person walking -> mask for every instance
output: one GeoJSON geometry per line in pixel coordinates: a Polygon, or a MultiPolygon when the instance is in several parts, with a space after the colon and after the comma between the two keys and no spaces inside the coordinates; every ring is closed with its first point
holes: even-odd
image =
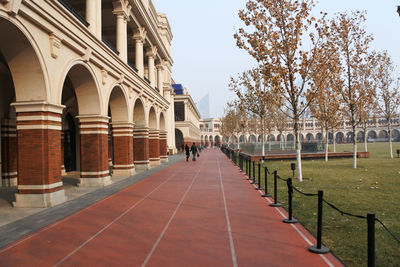
{"type": "Polygon", "coordinates": [[[187,162],[190,156],[190,152],[188,144],[186,144],[185,147],[186,156],[186,160],[187,162]]]}
{"type": "Polygon", "coordinates": [[[192,161],[196,161],[197,151],[197,147],[195,143],[193,141],[193,146],[192,144],[191,149],[193,157],[192,161]]]}

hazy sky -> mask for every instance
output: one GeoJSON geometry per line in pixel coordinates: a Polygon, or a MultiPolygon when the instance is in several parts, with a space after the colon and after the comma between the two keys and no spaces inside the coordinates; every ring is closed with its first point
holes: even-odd
{"type": "MultiPolygon", "coordinates": [[[[238,10],[245,7],[246,0],[153,0],[154,5],[158,12],[166,13],[170,22],[173,34],[172,49],[172,57],[174,61],[173,76],[175,82],[183,84],[192,96],[196,103],[209,92],[210,96],[210,116],[215,117],[222,117],[227,101],[234,99],[234,94],[227,89],[231,77],[254,66],[255,62],[245,51],[237,48],[233,36],[235,29],[243,26],[237,15],[238,10]]],[[[396,11],[396,5],[400,5],[400,0],[320,0],[314,12],[317,15],[321,9],[332,16],[335,12],[348,11],[358,9],[367,11],[367,31],[375,36],[372,47],[377,50],[387,50],[391,56],[396,65],[400,66],[400,18],[396,11]]]]}

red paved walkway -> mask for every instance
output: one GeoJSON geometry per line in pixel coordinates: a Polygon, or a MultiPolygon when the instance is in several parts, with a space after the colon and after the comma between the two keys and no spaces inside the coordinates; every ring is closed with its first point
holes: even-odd
{"type": "Polygon", "coordinates": [[[309,242],[315,243],[315,239],[299,225],[289,225],[282,222],[282,214],[286,214],[283,210],[269,207],[266,200],[244,178],[237,168],[218,150],[204,151],[197,162],[179,162],[109,197],[0,250],[0,266],[7,266],[89,266],[226,266],[342,266],[330,253],[323,256],[308,252],[309,242]]]}

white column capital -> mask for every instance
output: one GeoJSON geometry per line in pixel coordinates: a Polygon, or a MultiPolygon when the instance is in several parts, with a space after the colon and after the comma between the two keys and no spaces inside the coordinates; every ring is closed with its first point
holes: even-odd
{"type": "Polygon", "coordinates": [[[157,53],[157,47],[153,46],[152,46],[146,50],[146,54],[144,54],[148,57],[150,57],[155,58],[155,57],[157,53]]]}
{"type": "Polygon", "coordinates": [[[130,5],[128,0],[120,0],[112,2],[113,6],[113,14],[121,17],[128,21],[131,8],[131,5],[130,5]]]}
{"type": "Polygon", "coordinates": [[[139,27],[134,33],[132,38],[137,42],[141,42],[143,43],[146,37],[147,33],[147,32],[144,27],[139,27]]]}

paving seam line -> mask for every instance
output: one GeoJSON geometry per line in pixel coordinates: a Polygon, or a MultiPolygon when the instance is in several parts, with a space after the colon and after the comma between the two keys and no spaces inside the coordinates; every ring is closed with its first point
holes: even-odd
{"type": "MultiPolygon", "coordinates": [[[[39,234],[52,228],[63,222],[71,217],[79,214],[87,209],[92,206],[97,205],[112,197],[113,196],[117,193],[122,192],[129,189],[129,188],[138,184],[146,178],[156,173],[149,172],[149,174],[148,175],[132,184],[128,185],[124,188],[116,192],[109,195],[104,198],[94,202],[79,210],[73,213],[68,215],[61,219],[49,224],[49,225],[45,226],[23,238],[18,241],[16,240],[9,243],[10,244],[11,243],[11,245],[5,245],[4,249],[0,250],[0,254],[34,237],[39,234]]],[[[170,165],[167,165],[159,171],[160,171],[180,162],[183,159],[179,159],[174,163],[170,165]]],[[[125,181],[123,180],[113,184],[115,185],[118,183],[125,181]]],[[[87,194],[90,194],[94,192],[91,192],[87,194]]],[[[77,199],[73,199],[72,201],[76,200],[77,199]]],[[[85,195],[81,196],[84,197],[85,195]]]]}
{"type": "MultiPolygon", "coordinates": [[[[292,224],[290,224],[296,231],[310,246],[313,245],[311,241],[300,231],[296,225],[292,224]]],[[[334,266],[326,256],[321,254],[317,254],[327,263],[328,266],[333,267],[335,267],[334,266]]],[[[286,217],[282,211],[281,211],[279,207],[274,207],[281,215],[284,219],[287,219],[287,215],[286,217]]],[[[265,198],[270,204],[273,203],[268,197],[262,197],[265,198]]],[[[259,195],[263,195],[263,194],[260,190],[256,190],[261,194],[259,195]]],[[[252,187],[257,188],[257,187],[254,183],[252,187]]]]}
{"type": "Polygon", "coordinates": [[[153,254],[159,243],[163,237],[169,226],[175,216],[177,212],[181,206],[186,196],[192,187],[192,186],[197,178],[202,168],[200,166],[197,172],[193,178],[191,183],[186,190],[180,201],[172,214],[169,220],[162,231],[160,235],[156,241],[153,246],[142,265],[142,267],[146,266],[146,265],[150,259],[153,254]]]}
{"type": "Polygon", "coordinates": [[[217,162],[219,173],[219,179],[220,181],[222,194],[223,198],[225,213],[229,238],[230,243],[231,253],[233,264],[234,267],[237,267],[237,260],[234,246],[232,233],[229,216],[226,200],[224,189],[224,186],[222,181],[222,177],[221,170],[219,162],[219,157],[217,157],[217,162]]]}
{"type": "Polygon", "coordinates": [[[94,235],[83,243],[70,253],[62,259],[55,264],[54,266],[58,266],[73,255],[74,254],[83,247],[96,237],[107,229],[134,208],[146,199],[163,185],[173,177],[176,175],[176,171],[175,173],[171,174],[165,181],[160,184],[145,196],[143,197],[125,211],[112,221],[100,230],[94,235]]]}

